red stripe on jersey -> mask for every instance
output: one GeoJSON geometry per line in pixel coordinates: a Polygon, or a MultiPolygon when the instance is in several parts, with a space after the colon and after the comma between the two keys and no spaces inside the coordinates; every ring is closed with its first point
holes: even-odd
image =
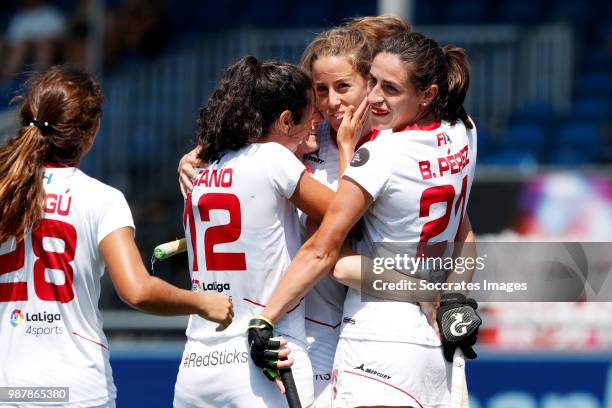
{"type": "Polygon", "coordinates": [[[309,166],[311,165],[305,164],[306,171],[311,174],[313,174],[312,168],[309,166]]]}
{"type": "MultiPolygon", "coordinates": [[[[258,303],[252,300],[247,298],[243,298],[243,300],[260,307],[266,307],[266,305],[258,303]]],[[[301,303],[304,299],[304,297],[302,297],[296,306],[286,312],[288,314],[294,311],[301,303]]]]}
{"type": "Polygon", "coordinates": [[[429,131],[437,129],[441,126],[441,122],[437,121],[426,125],[420,125],[416,124],[408,125],[404,127],[394,129],[393,131],[396,132],[400,132],[408,130],[416,130],[429,131]]]}
{"type": "Polygon", "coordinates": [[[93,343],[108,350],[110,349],[105,345],[103,344],[88,338],[81,335],[75,332],[73,332],[71,333],[83,339],[84,339],[93,343]]]}
{"type": "Polygon", "coordinates": [[[243,300],[255,305],[262,307],[265,307],[265,305],[261,304],[258,303],[249,299],[245,298],[243,298],[243,300]]]}
{"type": "Polygon", "coordinates": [[[358,142],[355,147],[355,151],[359,149],[362,145],[369,141],[373,141],[379,135],[380,131],[381,130],[374,129],[370,131],[370,133],[361,138],[358,142]]]}
{"type": "Polygon", "coordinates": [[[329,327],[333,329],[337,328],[338,327],[341,325],[341,322],[338,322],[338,323],[334,325],[316,320],[308,317],[305,317],[305,320],[321,325],[329,327]]]}
{"type": "Polygon", "coordinates": [[[417,403],[420,408],[423,408],[422,404],[412,395],[406,391],[400,388],[377,378],[371,377],[363,374],[350,371],[346,370],[344,370],[345,373],[352,374],[366,378],[376,381],[389,386],[405,394],[411,398],[417,403]]]}
{"type": "Polygon", "coordinates": [[[287,314],[291,313],[292,312],[296,309],[298,308],[298,307],[304,299],[304,297],[303,297],[299,300],[298,304],[296,304],[293,308],[288,311],[287,310],[287,314]]]}
{"type": "Polygon", "coordinates": [[[43,167],[50,168],[61,168],[70,167],[70,166],[55,164],[56,163],[45,162],[44,164],[43,162],[43,167]]]}

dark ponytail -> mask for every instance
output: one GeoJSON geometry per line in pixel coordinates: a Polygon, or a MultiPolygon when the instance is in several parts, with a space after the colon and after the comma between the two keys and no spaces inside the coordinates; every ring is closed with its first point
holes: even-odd
{"type": "Polygon", "coordinates": [[[376,54],[383,52],[396,55],[405,63],[411,64],[408,79],[418,92],[422,91],[434,84],[438,86],[438,94],[429,106],[436,120],[447,120],[453,125],[460,119],[468,129],[473,128],[473,123],[469,120],[468,115],[463,106],[469,85],[469,67],[463,49],[450,45],[440,48],[437,42],[417,32],[401,32],[383,42],[376,54]]]}
{"type": "Polygon", "coordinates": [[[281,61],[267,61],[260,63],[253,56],[247,56],[228,68],[199,114],[197,142],[201,149],[199,158],[206,162],[219,160],[225,151],[237,150],[258,140],[269,133],[273,124],[283,111],[288,110],[292,113],[294,123],[300,123],[312,99],[312,84],[308,75],[296,66],[281,61]]]}
{"type": "Polygon", "coordinates": [[[8,140],[7,144],[0,148],[0,243],[14,236],[21,242],[25,233],[35,227],[35,222],[41,218],[45,199],[45,193],[42,180],[45,162],[58,166],[76,166],[85,152],[90,146],[100,123],[102,96],[100,88],[90,75],[79,69],[62,66],[57,66],[33,77],[28,82],[28,90],[25,96],[20,97],[21,105],[21,127],[16,135],[8,140]]]}
{"type": "Polygon", "coordinates": [[[448,88],[446,100],[444,104],[443,118],[454,124],[457,119],[461,119],[467,128],[473,128],[472,124],[463,105],[469,86],[470,79],[469,76],[469,65],[464,50],[453,45],[447,45],[442,48],[446,60],[447,68],[447,84],[448,88]]]}

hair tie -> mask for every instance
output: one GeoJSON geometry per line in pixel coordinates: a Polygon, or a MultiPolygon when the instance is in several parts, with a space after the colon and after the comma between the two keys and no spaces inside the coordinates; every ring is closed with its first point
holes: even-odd
{"type": "Polygon", "coordinates": [[[29,126],[36,126],[42,133],[47,132],[52,130],[52,128],[49,124],[49,122],[45,121],[38,120],[35,118],[30,122],[29,126]]]}

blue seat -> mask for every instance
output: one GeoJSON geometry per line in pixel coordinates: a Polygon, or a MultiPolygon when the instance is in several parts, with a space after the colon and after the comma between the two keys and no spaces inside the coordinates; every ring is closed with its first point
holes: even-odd
{"type": "Polygon", "coordinates": [[[602,140],[599,126],[589,122],[584,122],[577,121],[573,122],[570,122],[559,128],[557,132],[555,132],[556,137],[551,141],[560,148],[563,146],[578,149],[589,154],[595,154],[602,145],[602,140]]]}
{"type": "Polygon", "coordinates": [[[527,0],[516,0],[512,1],[502,2],[499,9],[498,20],[505,23],[516,23],[527,24],[536,22],[541,20],[542,12],[542,2],[527,0]]]}
{"type": "Polygon", "coordinates": [[[550,14],[554,20],[569,21],[578,24],[583,25],[588,24],[596,10],[590,2],[588,2],[581,0],[562,0],[560,1],[554,2],[550,14]]]}
{"type": "MultiPolygon", "coordinates": [[[[588,69],[592,71],[603,70],[608,72],[612,72],[612,51],[603,46],[599,47],[590,48],[586,53],[586,65],[588,69]]],[[[612,33],[610,33],[611,37],[612,39],[612,33]]]]}
{"type": "Polygon", "coordinates": [[[489,155],[487,159],[483,161],[487,164],[503,166],[537,166],[537,159],[532,153],[523,151],[515,150],[503,150],[496,153],[489,155]]]}
{"type": "Polygon", "coordinates": [[[542,101],[532,101],[522,106],[512,115],[510,120],[513,125],[526,124],[549,127],[557,121],[557,116],[553,108],[550,103],[542,101]]]}
{"type": "Polygon", "coordinates": [[[322,20],[328,20],[331,15],[331,5],[328,3],[312,1],[307,1],[293,6],[294,14],[294,23],[298,25],[307,26],[316,26],[320,24],[322,20]]]}
{"type": "Polygon", "coordinates": [[[502,141],[503,146],[506,148],[523,150],[532,152],[534,155],[538,155],[544,146],[546,141],[546,132],[543,127],[529,124],[510,125],[504,133],[502,141]]]}
{"type": "Polygon", "coordinates": [[[609,98],[612,94],[612,73],[603,71],[604,72],[593,72],[587,73],[579,77],[575,87],[575,94],[582,97],[598,97],[609,98]]]}
{"type": "Polygon", "coordinates": [[[245,24],[253,26],[282,26],[284,23],[284,16],[286,13],[285,4],[278,0],[272,0],[267,2],[266,6],[252,2],[245,3],[243,8],[240,13],[241,15],[241,21],[245,24]]]}
{"type": "Polygon", "coordinates": [[[413,18],[413,23],[418,24],[432,24],[439,22],[438,12],[437,14],[436,9],[431,3],[422,1],[413,2],[414,7],[413,18]]]}
{"type": "Polygon", "coordinates": [[[335,6],[335,17],[340,21],[348,17],[361,16],[373,15],[377,15],[377,2],[369,0],[346,0],[341,2],[330,2],[335,6]]]}
{"type": "Polygon", "coordinates": [[[492,20],[487,7],[488,2],[476,0],[459,0],[457,1],[453,1],[448,4],[447,13],[447,22],[451,24],[483,23],[492,20]]]}
{"type": "Polygon", "coordinates": [[[564,146],[552,152],[547,163],[554,165],[562,165],[566,166],[581,165],[592,163],[596,161],[596,155],[592,152],[569,146],[564,146]]]}
{"type": "Polygon", "coordinates": [[[479,158],[483,157],[488,154],[491,150],[492,146],[495,142],[492,135],[487,131],[487,129],[482,126],[477,128],[477,153],[479,158]]]}
{"type": "Polygon", "coordinates": [[[578,120],[590,120],[599,122],[612,121],[612,105],[610,100],[602,98],[583,98],[583,99],[574,100],[572,112],[572,116],[578,120]]]}

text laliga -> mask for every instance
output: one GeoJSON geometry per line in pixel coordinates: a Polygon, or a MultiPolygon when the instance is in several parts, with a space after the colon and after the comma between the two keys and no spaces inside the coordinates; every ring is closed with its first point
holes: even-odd
{"type": "Polygon", "coordinates": [[[221,168],[223,169],[204,170],[200,170],[194,181],[194,186],[204,185],[206,187],[221,187],[226,188],[231,187],[233,178],[233,169],[229,168],[221,168]]]}
{"type": "Polygon", "coordinates": [[[459,172],[470,163],[468,156],[468,145],[466,145],[456,153],[446,155],[433,160],[438,162],[438,172],[432,171],[432,167],[431,162],[427,160],[419,162],[419,167],[423,180],[438,177],[443,177],[446,173],[455,174],[459,172]]]}

